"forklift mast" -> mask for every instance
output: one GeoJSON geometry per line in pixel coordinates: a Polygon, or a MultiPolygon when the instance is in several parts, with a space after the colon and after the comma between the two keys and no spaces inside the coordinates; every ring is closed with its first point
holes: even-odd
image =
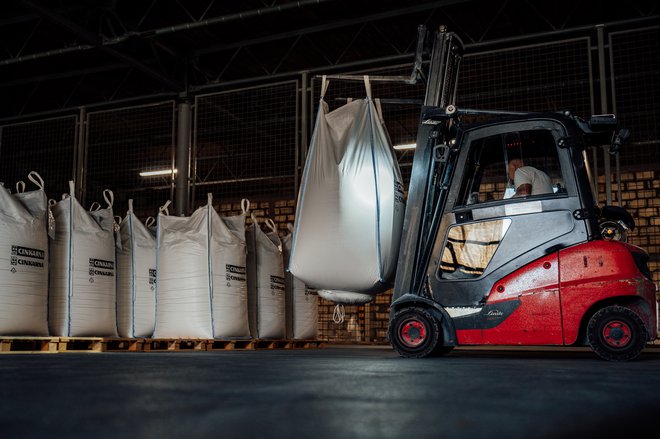
{"type": "Polygon", "coordinates": [[[435,236],[433,230],[437,229],[439,216],[433,210],[433,206],[439,209],[442,205],[447,189],[443,176],[447,175],[446,156],[449,151],[446,144],[449,139],[452,120],[449,116],[455,108],[459,69],[464,51],[463,41],[454,34],[447,32],[444,26],[436,32],[431,53],[424,104],[421,112],[422,116],[418,130],[403,228],[404,232],[401,242],[392,302],[404,294],[421,290],[426,269],[426,262],[430,256],[435,236]],[[424,120],[424,115],[429,111],[439,109],[446,112],[448,117],[443,120],[424,120]]]}

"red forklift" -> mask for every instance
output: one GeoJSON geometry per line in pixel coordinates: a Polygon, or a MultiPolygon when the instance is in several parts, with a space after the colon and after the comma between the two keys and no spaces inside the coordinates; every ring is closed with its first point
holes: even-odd
{"type": "Polygon", "coordinates": [[[459,37],[442,29],[436,34],[428,73],[425,103],[421,112],[392,301],[388,335],[389,342],[401,356],[415,358],[447,354],[456,346],[483,345],[556,346],[588,346],[603,360],[624,361],[636,359],[649,342],[657,337],[656,288],[647,265],[648,252],[619,238],[634,227],[632,216],[620,207],[599,206],[585,150],[591,145],[609,145],[614,154],[628,139],[629,131],[619,128],[615,115],[601,115],[585,120],[568,112],[546,113],[526,113],[462,109],[455,106],[458,70],[464,47],[459,37]],[[547,174],[553,190],[521,196],[510,196],[514,188],[507,188],[509,166],[516,159],[547,174]]]}

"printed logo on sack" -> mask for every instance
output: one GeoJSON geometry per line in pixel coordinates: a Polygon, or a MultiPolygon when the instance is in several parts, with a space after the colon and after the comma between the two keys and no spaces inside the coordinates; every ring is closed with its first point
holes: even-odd
{"type": "MultiPolygon", "coordinates": [[[[45,251],[42,250],[13,245],[11,248],[11,254],[10,263],[12,266],[25,267],[44,268],[45,251]]],[[[11,271],[12,273],[16,273],[18,271],[13,267],[11,271]]]]}
{"type": "Polygon", "coordinates": [[[395,203],[403,203],[404,201],[404,195],[403,186],[399,181],[395,181],[394,184],[394,195],[395,203]]]}
{"type": "Polygon", "coordinates": [[[149,269],[148,272],[149,285],[151,285],[150,289],[153,291],[156,283],[156,269],[149,269]]]}
{"type": "Polygon", "coordinates": [[[94,282],[94,276],[105,276],[114,277],[114,262],[112,261],[100,260],[102,259],[89,258],[89,273],[90,277],[89,282],[92,283],[94,282]]]}
{"type": "Polygon", "coordinates": [[[231,286],[230,281],[242,282],[246,282],[246,267],[232,265],[230,264],[226,264],[226,276],[227,286],[231,286]]]}
{"type": "Polygon", "coordinates": [[[270,278],[270,282],[271,294],[273,295],[278,291],[284,291],[285,289],[285,278],[283,277],[271,275],[270,278]]]}

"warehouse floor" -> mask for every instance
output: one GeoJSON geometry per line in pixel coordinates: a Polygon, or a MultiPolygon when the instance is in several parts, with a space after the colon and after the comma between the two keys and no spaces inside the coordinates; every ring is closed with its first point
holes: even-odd
{"type": "Polygon", "coordinates": [[[0,355],[0,433],[3,438],[215,438],[471,438],[658,438],[660,429],[656,421],[660,408],[660,348],[647,349],[638,361],[612,364],[598,359],[587,350],[546,349],[528,350],[455,349],[448,357],[414,360],[399,358],[389,346],[330,346],[320,349],[195,352],[15,354],[0,355]]]}

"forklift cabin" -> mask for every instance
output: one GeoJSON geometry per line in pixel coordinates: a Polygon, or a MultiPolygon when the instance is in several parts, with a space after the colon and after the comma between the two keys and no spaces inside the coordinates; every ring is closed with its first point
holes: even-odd
{"type": "Polygon", "coordinates": [[[462,55],[462,43],[454,34],[438,32],[428,78],[426,106],[422,108],[392,302],[388,338],[394,349],[405,358],[445,354],[460,345],[589,345],[599,357],[619,362],[636,358],[657,332],[656,289],[647,266],[648,254],[642,249],[603,235],[600,224],[616,222],[635,227],[631,217],[625,211],[598,207],[585,147],[611,143],[613,150],[619,148],[627,133],[618,129],[614,115],[594,116],[587,122],[567,112],[538,114],[457,109],[454,105],[458,64],[462,55]],[[509,173],[509,163],[516,158],[550,177],[551,186],[542,192],[516,198],[509,173]]]}

